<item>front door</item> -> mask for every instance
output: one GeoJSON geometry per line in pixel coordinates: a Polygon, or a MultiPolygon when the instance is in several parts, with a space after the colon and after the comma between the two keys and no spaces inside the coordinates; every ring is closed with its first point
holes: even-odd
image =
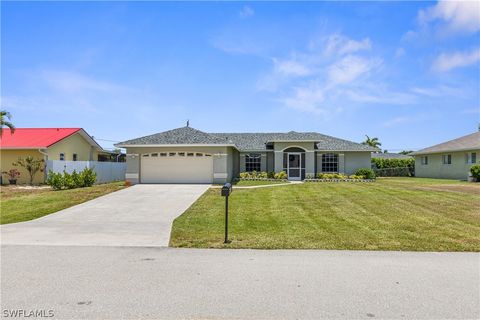
{"type": "Polygon", "coordinates": [[[301,153],[288,153],[288,163],[287,161],[288,167],[288,179],[291,180],[301,180],[301,153]]]}

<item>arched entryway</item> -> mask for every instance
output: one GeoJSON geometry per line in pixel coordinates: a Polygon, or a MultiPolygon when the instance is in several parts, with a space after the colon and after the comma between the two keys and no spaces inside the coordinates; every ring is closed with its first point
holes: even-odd
{"type": "Polygon", "coordinates": [[[301,180],[305,179],[305,149],[298,147],[290,147],[283,150],[283,164],[284,170],[287,174],[289,180],[301,180]]]}

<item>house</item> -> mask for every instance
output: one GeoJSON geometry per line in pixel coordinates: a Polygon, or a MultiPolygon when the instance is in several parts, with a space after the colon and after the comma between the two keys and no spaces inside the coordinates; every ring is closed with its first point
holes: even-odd
{"type": "Polygon", "coordinates": [[[480,155],[480,132],[476,132],[471,134],[452,140],[435,145],[412,153],[415,158],[415,176],[420,177],[438,178],[459,179],[464,180],[468,179],[470,169],[472,165],[479,162],[478,156],[480,155]]]}
{"type": "MultiPolygon", "coordinates": [[[[105,152],[102,148],[86,131],[81,128],[17,128],[13,133],[8,129],[4,129],[0,142],[1,171],[3,172],[15,168],[21,172],[17,182],[21,184],[28,182],[28,174],[25,168],[11,165],[20,157],[24,158],[31,156],[37,159],[52,160],[63,160],[78,161],[97,160],[99,154],[105,152]]],[[[45,174],[37,174],[34,181],[35,184],[44,182],[45,174]]]]}
{"type": "Polygon", "coordinates": [[[114,146],[127,149],[127,164],[126,179],[133,183],[222,183],[230,181],[242,172],[248,171],[287,172],[289,180],[302,180],[307,176],[322,172],[353,174],[358,168],[370,168],[371,152],[377,149],[357,143],[313,132],[261,133],[207,133],[187,126],[122,142],[114,146]]]}

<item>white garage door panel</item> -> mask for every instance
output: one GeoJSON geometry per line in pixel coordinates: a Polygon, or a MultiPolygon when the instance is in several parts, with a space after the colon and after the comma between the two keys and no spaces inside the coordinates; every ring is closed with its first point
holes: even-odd
{"type": "Polygon", "coordinates": [[[213,162],[212,157],[202,156],[204,157],[184,157],[177,156],[173,157],[142,157],[141,164],[141,183],[212,183],[213,179],[213,162]]]}

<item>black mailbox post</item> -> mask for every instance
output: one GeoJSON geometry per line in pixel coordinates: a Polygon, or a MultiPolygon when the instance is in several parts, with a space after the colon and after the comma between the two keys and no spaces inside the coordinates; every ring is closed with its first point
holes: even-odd
{"type": "Polygon", "coordinates": [[[231,183],[225,183],[221,190],[221,195],[225,197],[225,236],[224,243],[228,243],[230,242],[228,239],[228,200],[229,196],[232,192],[233,191],[231,183]]]}

